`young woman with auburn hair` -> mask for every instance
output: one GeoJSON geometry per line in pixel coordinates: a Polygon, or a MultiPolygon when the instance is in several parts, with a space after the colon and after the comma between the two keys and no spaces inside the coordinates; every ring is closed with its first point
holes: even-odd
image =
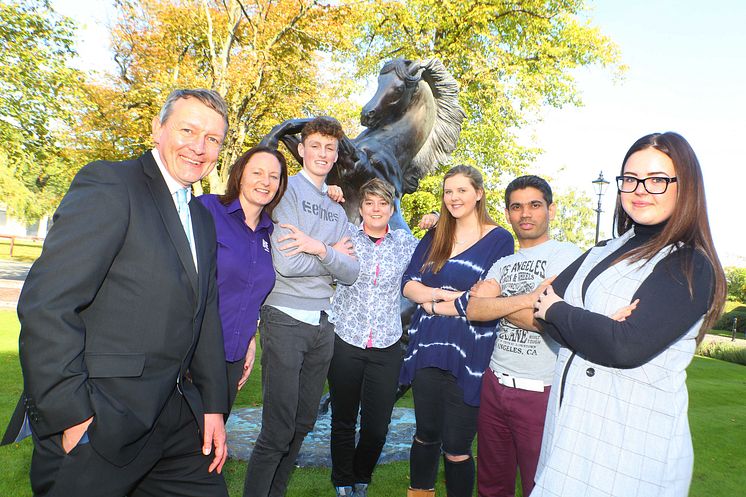
{"type": "Polygon", "coordinates": [[[262,146],[255,146],[238,158],[231,168],[228,179],[226,193],[222,195],[209,194],[198,197],[213,216],[218,244],[217,259],[218,306],[222,324],[229,388],[228,394],[231,408],[239,389],[243,387],[253,369],[256,347],[255,337],[260,306],[273,287],[275,282],[269,238],[274,228],[272,212],[281,199],[286,189],[288,180],[285,157],[277,150],[262,146]]]}
{"type": "Polygon", "coordinates": [[[685,370],[693,358],[697,344],[722,311],[726,288],[725,277],[712,242],[707,214],[702,172],[693,150],[682,136],[670,132],[647,135],[635,142],[625,156],[617,181],[618,195],[615,217],[619,237],[594,247],[559,275],[536,304],[536,315],[543,330],[561,344],[548,409],[536,484],[530,497],[593,495],[616,497],[679,497],[688,495],[693,465],[693,452],[687,417],[688,399],[685,370]],[[617,318],[619,308],[628,308],[624,319],[617,318]]]}

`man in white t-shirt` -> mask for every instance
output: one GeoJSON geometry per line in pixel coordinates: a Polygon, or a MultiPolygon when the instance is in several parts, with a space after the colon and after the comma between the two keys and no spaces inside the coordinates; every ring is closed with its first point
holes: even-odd
{"type": "Polygon", "coordinates": [[[510,183],[505,192],[506,214],[521,248],[515,254],[498,260],[490,270],[486,279],[472,288],[466,316],[473,321],[500,319],[497,327],[498,335],[488,369],[483,376],[478,423],[478,497],[511,497],[515,494],[516,474],[520,469],[523,496],[531,494],[540,450],[547,404],[559,344],[544,334],[538,333],[534,325],[533,304],[547,284],[546,279],[555,276],[582,254],[572,243],[555,241],[549,239],[549,223],[555,215],[556,206],[553,202],[551,188],[544,179],[531,175],[517,178],[510,183]]]}

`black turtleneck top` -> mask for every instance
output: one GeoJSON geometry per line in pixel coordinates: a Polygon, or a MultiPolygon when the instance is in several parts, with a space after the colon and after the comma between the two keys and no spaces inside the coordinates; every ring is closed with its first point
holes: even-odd
{"type": "MultiPolygon", "coordinates": [[[[590,361],[610,367],[623,368],[639,367],[660,353],[683,335],[709,309],[714,287],[714,274],[712,266],[704,254],[689,247],[682,247],[663,258],[639,287],[631,300],[640,299],[637,307],[625,321],[617,322],[606,316],[573,306],[563,301],[555,303],[546,312],[546,321],[539,320],[543,330],[562,345],[573,350],[590,361]],[[693,264],[692,296],[683,270],[690,259],[693,264]]],[[[634,225],[635,235],[590,271],[583,283],[582,294],[584,299],[590,283],[622,254],[640,246],[662,230],[665,223],[650,226],[634,225]]],[[[552,285],[555,292],[562,296],[588,253],[587,252],[557,276],[552,285]]]]}

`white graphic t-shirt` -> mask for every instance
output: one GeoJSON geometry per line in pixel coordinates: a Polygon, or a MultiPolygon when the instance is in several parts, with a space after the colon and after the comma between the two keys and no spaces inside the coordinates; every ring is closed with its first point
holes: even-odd
{"type": "MultiPolygon", "coordinates": [[[[545,385],[551,385],[559,345],[549,336],[517,327],[505,319],[501,319],[497,327],[498,334],[490,362],[490,368],[498,374],[504,373],[516,377],[543,381],[545,385]]],[[[537,246],[520,250],[512,255],[498,260],[489,271],[487,278],[493,278],[500,283],[503,297],[529,293],[547,278],[558,274],[582,254],[581,250],[571,243],[550,240],[537,246]]]]}

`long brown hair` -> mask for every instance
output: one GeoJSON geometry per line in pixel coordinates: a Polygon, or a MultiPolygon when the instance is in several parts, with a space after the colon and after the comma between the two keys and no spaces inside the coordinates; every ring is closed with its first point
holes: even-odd
{"type": "Polygon", "coordinates": [[[255,146],[250,149],[241,156],[236,161],[231,167],[227,183],[226,194],[218,196],[219,201],[224,205],[228,205],[238,198],[240,194],[242,177],[246,166],[253,155],[260,153],[265,153],[274,156],[278,161],[280,165],[280,179],[277,192],[274,197],[268,204],[263,207],[263,211],[272,219],[273,210],[278,205],[284,194],[287,188],[288,178],[286,161],[282,153],[275,149],[264,146],[255,146]]]}
{"type": "MultiPolygon", "coordinates": [[[[704,334],[716,321],[723,309],[727,287],[724,272],[713,244],[708,218],[702,173],[699,162],[691,146],[681,135],[672,132],[648,134],[635,142],[624,157],[620,174],[624,174],[624,168],[630,156],[639,151],[650,148],[660,151],[671,159],[677,179],[677,193],[676,206],[661,232],[639,247],[624,254],[619,260],[628,259],[632,262],[651,258],[666,246],[681,243],[703,253],[712,266],[715,277],[714,292],[710,308],[705,317],[704,322],[697,338],[697,342],[701,341],[704,334]]],[[[614,217],[618,234],[622,235],[633,227],[634,222],[622,207],[621,194],[618,193],[614,217]]],[[[683,268],[691,296],[693,293],[693,279],[694,263],[691,257],[683,261],[683,268]]]]}
{"type": "MultiPolygon", "coordinates": [[[[440,217],[434,231],[433,240],[427,257],[421,269],[423,271],[429,268],[433,273],[437,273],[449,258],[452,251],[455,239],[456,220],[447,209],[443,193],[441,197],[440,217]]],[[[484,193],[483,180],[481,173],[474,167],[463,165],[458,165],[451,168],[443,177],[443,187],[447,179],[457,175],[462,175],[469,179],[474,190],[482,192],[482,197],[477,202],[475,208],[480,229],[480,238],[482,234],[481,230],[484,225],[496,225],[489,215],[486,208],[486,197],[484,193]]]]}

